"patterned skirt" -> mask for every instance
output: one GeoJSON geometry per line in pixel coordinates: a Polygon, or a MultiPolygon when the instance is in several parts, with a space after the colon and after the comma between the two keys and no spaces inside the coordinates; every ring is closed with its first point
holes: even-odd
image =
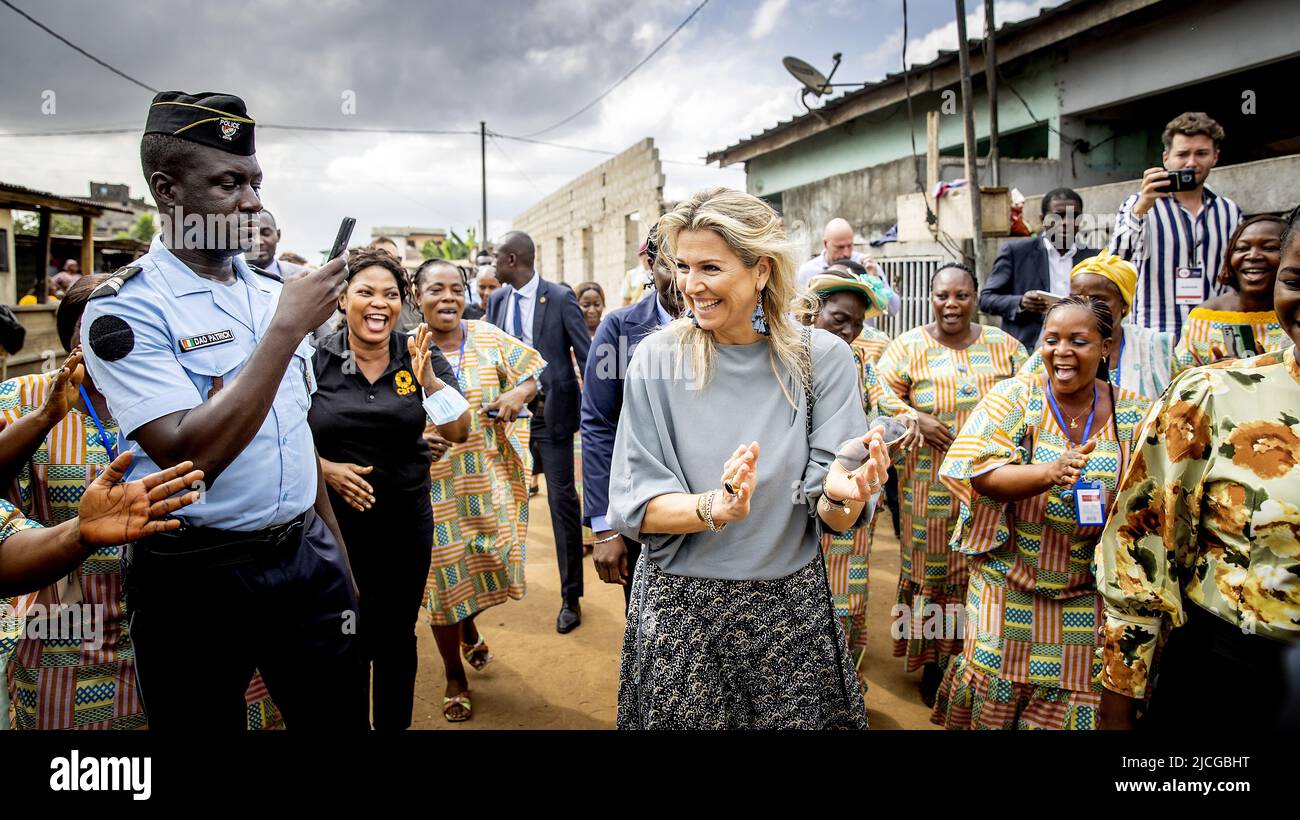
{"type": "Polygon", "coordinates": [[[822,563],[818,558],[788,577],[770,581],[738,581],[670,575],[649,560],[645,549],[637,563],[622,655],[617,720],[618,729],[866,729],[867,716],[859,684],[839,621],[834,616],[822,563]]]}
{"type": "Polygon", "coordinates": [[[1054,686],[1013,682],[970,668],[964,655],[957,655],[947,667],[930,719],[932,723],[950,730],[1096,730],[1100,706],[1100,684],[1094,684],[1090,692],[1080,692],[1054,686]]]}
{"type": "Polygon", "coordinates": [[[876,520],[874,516],[869,523],[846,534],[827,533],[822,537],[822,548],[835,614],[840,621],[860,681],[865,691],[866,686],[863,662],[867,646],[867,626],[868,580],[876,520]]]}
{"type": "Polygon", "coordinates": [[[953,656],[962,653],[963,641],[956,629],[956,614],[965,608],[969,575],[969,558],[951,550],[949,544],[956,518],[923,518],[912,514],[911,494],[918,491],[913,487],[907,493],[902,506],[902,542],[900,546],[900,578],[894,610],[893,656],[905,658],[905,670],[910,673],[932,663],[945,670],[953,656]]]}

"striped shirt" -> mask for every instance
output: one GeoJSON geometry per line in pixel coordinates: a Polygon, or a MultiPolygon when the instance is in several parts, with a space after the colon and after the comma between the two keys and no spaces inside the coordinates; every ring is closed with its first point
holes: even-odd
{"type": "Polygon", "coordinates": [[[1139,325],[1172,333],[1177,338],[1189,312],[1196,304],[1222,292],[1218,277],[1229,239],[1242,217],[1241,209],[1231,200],[1203,186],[1201,210],[1195,218],[1172,196],[1157,199],[1150,211],[1142,218],[1133,214],[1132,209],[1140,196],[1133,194],[1120,207],[1109,250],[1134,264],[1139,273],[1139,282],[1133,306],[1134,319],[1139,325]],[[1198,303],[1178,304],[1175,297],[1176,270],[1181,267],[1200,267],[1202,271],[1202,295],[1198,303]]]}

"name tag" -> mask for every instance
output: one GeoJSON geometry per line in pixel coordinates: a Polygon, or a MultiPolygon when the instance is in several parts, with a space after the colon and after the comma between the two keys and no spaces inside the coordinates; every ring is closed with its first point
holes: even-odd
{"type": "Polygon", "coordinates": [[[1176,269],[1175,282],[1175,300],[1178,305],[1198,305],[1205,300],[1204,287],[1204,272],[1202,267],[1180,267],[1176,269]]]}
{"type": "Polygon", "coordinates": [[[180,352],[188,352],[205,347],[217,345],[234,341],[233,330],[228,329],[202,334],[180,339],[178,343],[180,352]]]}
{"type": "Polygon", "coordinates": [[[1106,512],[1107,494],[1105,489],[1100,482],[1088,481],[1080,481],[1075,486],[1073,495],[1075,502],[1078,523],[1083,526],[1102,526],[1105,522],[1106,512]]]}

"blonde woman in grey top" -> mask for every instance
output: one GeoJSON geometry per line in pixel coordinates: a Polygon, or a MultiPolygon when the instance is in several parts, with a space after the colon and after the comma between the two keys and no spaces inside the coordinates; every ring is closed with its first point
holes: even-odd
{"type": "Polygon", "coordinates": [[[866,728],[865,706],[841,628],[834,617],[818,544],[822,530],[845,531],[869,521],[888,460],[876,432],[868,435],[851,348],[829,332],[800,328],[788,314],[795,293],[794,266],[779,217],[768,205],[748,194],[717,188],[682,203],[658,222],[661,252],[676,269],[688,315],[642,341],[629,367],[611,468],[609,518],[615,530],[646,545],[636,571],[622,658],[618,718],[619,728],[866,728]],[[837,450],[853,442],[870,443],[871,458],[851,473],[836,458],[837,450]]]}

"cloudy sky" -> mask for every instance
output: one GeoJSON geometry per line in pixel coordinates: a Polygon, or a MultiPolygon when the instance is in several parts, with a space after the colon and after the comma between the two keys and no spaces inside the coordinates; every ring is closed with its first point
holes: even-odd
{"type": "MultiPolygon", "coordinates": [[[[109,64],[153,88],[237,93],[260,122],[330,127],[477,130],[480,119],[500,134],[527,135],[554,125],[600,95],[655,47],[699,4],[700,0],[489,0],[477,3],[334,0],[240,4],[171,0],[167,3],[87,0],[12,0],[13,4],[109,64]],[[345,91],[354,94],[355,114],[343,112],[345,91]]],[[[836,50],[845,54],[836,82],[875,80],[901,67],[902,0],[712,0],[647,65],[580,117],[538,138],[565,145],[618,152],[650,135],[661,150],[670,200],[710,185],[744,186],[743,170],[703,166],[703,156],[798,113],[797,85],[781,66],[781,57],[794,54],[826,71],[836,50]]],[[[479,221],[479,137],[261,130],[257,138],[265,205],[276,213],[285,236],[281,248],[312,257],[329,244],[343,214],[358,217],[357,238],[368,237],[373,225],[420,225],[464,230],[479,221]]],[[[0,133],[141,127],[152,94],[63,45],[4,6],[0,6],[0,133]],[[42,113],[53,91],[54,112],[42,113]]],[[[127,182],[136,196],[145,194],[136,132],[114,135],[0,138],[0,180],[64,194],[87,195],[89,180],[127,182]]],[[[606,158],[598,154],[506,140],[489,140],[487,156],[489,235],[499,236],[517,213],[606,158]]],[[[910,0],[908,62],[923,63],[956,44],[953,3],[948,0],[910,0]]],[[[997,0],[999,23],[1021,19],[1061,0],[997,0]]],[[[970,32],[982,32],[982,2],[969,0],[970,32]]]]}

